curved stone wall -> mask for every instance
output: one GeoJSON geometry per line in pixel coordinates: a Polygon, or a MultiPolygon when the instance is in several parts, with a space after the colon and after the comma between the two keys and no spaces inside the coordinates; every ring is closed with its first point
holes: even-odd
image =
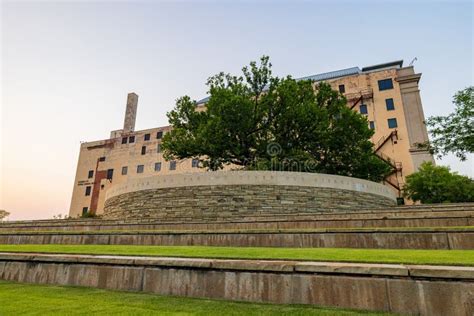
{"type": "Polygon", "coordinates": [[[288,214],[302,212],[326,211],[333,209],[352,209],[391,206],[396,205],[396,197],[389,188],[381,184],[354,178],[323,174],[288,172],[256,171],[220,171],[212,172],[170,175],[136,179],[110,189],[107,193],[103,217],[111,219],[134,218],[174,218],[178,219],[207,218],[242,218],[258,214],[288,214]]]}

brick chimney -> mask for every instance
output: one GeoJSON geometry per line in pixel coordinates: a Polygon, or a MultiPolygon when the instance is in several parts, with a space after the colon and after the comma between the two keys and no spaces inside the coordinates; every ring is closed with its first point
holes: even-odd
{"type": "Polygon", "coordinates": [[[133,132],[135,127],[137,108],[138,100],[138,96],[137,94],[132,92],[128,94],[127,99],[126,109],[124,121],[123,132],[125,133],[129,132],[133,132]]]}

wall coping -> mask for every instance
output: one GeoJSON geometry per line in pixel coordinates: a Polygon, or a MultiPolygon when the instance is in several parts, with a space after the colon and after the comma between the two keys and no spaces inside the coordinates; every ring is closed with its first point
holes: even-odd
{"type": "Polygon", "coordinates": [[[188,258],[166,257],[115,256],[105,255],[74,255],[27,253],[0,253],[0,262],[11,261],[80,264],[98,264],[135,266],[144,267],[148,266],[174,268],[196,268],[218,270],[251,271],[264,271],[294,273],[344,274],[349,275],[366,275],[433,278],[459,279],[474,280],[474,267],[454,266],[413,265],[391,264],[376,264],[332,262],[293,261],[279,260],[249,260],[227,259],[188,258]]]}
{"type": "MultiPolygon", "coordinates": [[[[335,213],[324,211],[286,215],[278,214],[286,218],[268,219],[266,215],[257,215],[252,217],[259,220],[241,220],[235,219],[231,221],[212,220],[212,223],[220,222],[224,223],[235,222],[235,223],[269,221],[273,222],[293,220],[297,221],[301,220],[310,221],[340,220],[347,221],[360,219],[358,218],[346,218],[343,216],[356,215],[361,215],[374,216],[366,219],[385,219],[388,215],[388,219],[417,219],[434,218],[422,213],[438,213],[449,212],[441,216],[448,218],[469,217],[474,217],[474,203],[447,204],[432,204],[401,206],[395,206],[391,208],[380,209],[380,207],[370,208],[361,208],[357,210],[342,209],[335,213]],[[455,212],[467,212],[468,214],[455,215],[455,212]],[[322,219],[314,215],[329,217],[322,219]],[[389,217],[395,213],[396,217],[389,217]],[[292,219],[286,219],[288,217],[292,219]]],[[[0,222],[0,229],[4,228],[38,226],[42,227],[57,226],[86,226],[115,225],[168,224],[191,223],[207,223],[206,220],[199,220],[193,219],[191,222],[189,219],[166,221],[162,219],[112,219],[92,218],[80,219],[60,219],[20,220],[0,222]]]]}
{"type": "Polygon", "coordinates": [[[111,236],[126,235],[185,235],[225,235],[236,234],[240,235],[257,234],[375,234],[379,234],[383,233],[390,234],[402,234],[411,233],[422,234],[445,233],[474,233],[474,227],[405,227],[401,228],[391,227],[378,228],[370,227],[364,227],[362,228],[324,228],[302,229],[217,229],[171,229],[127,230],[117,231],[97,230],[77,231],[73,230],[65,231],[0,231],[0,236],[58,236],[65,235],[69,236],[74,235],[82,236],[101,235],[111,236]]]}
{"type": "Polygon", "coordinates": [[[250,185],[289,186],[295,186],[336,189],[361,192],[382,196],[396,202],[396,195],[392,190],[383,184],[361,179],[342,176],[315,173],[272,171],[215,171],[213,172],[183,173],[181,174],[161,175],[143,178],[130,179],[127,183],[121,184],[114,186],[107,191],[105,200],[122,194],[145,190],[168,188],[198,186],[250,185]]]}

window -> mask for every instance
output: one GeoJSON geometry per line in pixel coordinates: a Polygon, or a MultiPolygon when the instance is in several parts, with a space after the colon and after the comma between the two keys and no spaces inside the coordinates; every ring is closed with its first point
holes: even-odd
{"type": "Polygon", "coordinates": [[[386,108],[388,112],[389,111],[395,110],[394,103],[393,99],[391,98],[385,100],[386,104],[386,108]]]}
{"type": "Polygon", "coordinates": [[[177,161],[174,160],[170,161],[169,171],[170,170],[176,170],[176,162],[177,161]]]}
{"type": "Polygon", "coordinates": [[[123,166],[122,169],[122,173],[120,174],[124,175],[127,175],[128,171],[128,166],[123,166]]]}
{"type": "Polygon", "coordinates": [[[148,133],[149,134],[145,134],[144,137],[144,141],[149,141],[150,139],[150,134],[148,133]]]}
{"type": "Polygon", "coordinates": [[[137,168],[137,173],[143,173],[144,171],[144,165],[138,165],[137,168]]]}
{"type": "Polygon", "coordinates": [[[199,160],[194,158],[192,160],[192,166],[193,168],[197,168],[199,165],[199,160]]]}
{"type": "Polygon", "coordinates": [[[163,136],[163,131],[158,131],[157,134],[156,138],[159,139],[161,139],[163,136]]]}
{"type": "Polygon", "coordinates": [[[146,153],[146,146],[142,146],[141,151],[141,155],[145,155],[146,153]]]}
{"type": "Polygon", "coordinates": [[[155,168],[154,166],[155,171],[161,171],[161,162],[157,162],[156,164],[155,162],[155,168]]]}
{"type": "Polygon", "coordinates": [[[129,143],[134,143],[135,141],[135,136],[130,136],[129,139],[129,143]]]}
{"type": "Polygon", "coordinates": [[[158,144],[157,147],[157,153],[160,153],[161,151],[161,144],[158,144]]]}
{"type": "Polygon", "coordinates": [[[91,178],[93,178],[94,172],[93,170],[89,170],[88,175],[89,180],[91,178]]]}
{"type": "Polygon", "coordinates": [[[391,78],[389,79],[379,80],[378,82],[378,86],[380,91],[386,90],[393,89],[393,83],[391,78]]]}
{"type": "Polygon", "coordinates": [[[82,211],[82,215],[83,215],[87,214],[88,210],[88,207],[83,207],[82,211]]]}
{"type": "Polygon", "coordinates": [[[86,186],[85,195],[86,196],[90,196],[91,192],[91,186],[86,186]]]}
{"type": "Polygon", "coordinates": [[[107,159],[104,157],[100,157],[99,160],[101,162],[103,162],[107,159]]]}
{"type": "Polygon", "coordinates": [[[371,129],[375,129],[375,122],[373,121],[369,121],[369,128],[371,129]]]}
{"type": "Polygon", "coordinates": [[[368,114],[367,105],[363,104],[361,104],[360,107],[360,113],[363,114],[368,114]]]}
{"type": "Polygon", "coordinates": [[[122,144],[127,144],[128,137],[127,139],[127,137],[123,137],[122,140],[122,144]]]}
{"type": "Polygon", "coordinates": [[[107,172],[106,179],[108,180],[112,180],[113,176],[113,171],[115,170],[111,169],[108,169],[107,172]]]}
{"type": "Polygon", "coordinates": [[[396,118],[389,118],[388,121],[388,127],[391,128],[397,128],[397,122],[396,118]]]}
{"type": "Polygon", "coordinates": [[[339,87],[338,88],[340,93],[345,93],[345,85],[339,85],[339,87]]]}

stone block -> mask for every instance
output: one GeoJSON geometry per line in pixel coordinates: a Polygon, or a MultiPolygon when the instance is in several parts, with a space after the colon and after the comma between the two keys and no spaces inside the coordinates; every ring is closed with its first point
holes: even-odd
{"type": "Polygon", "coordinates": [[[374,275],[397,276],[409,276],[408,268],[402,265],[382,264],[345,263],[334,262],[299,262],[295,264],[295,271],[298,272],[325,273],[323,274],[361,274],[374,275]]]}
{"type": "Polygon", "coordinates": [[[474,267],[443,266],[409,265],[407,266],[411,277],[425,277],[436,278],[459,279],[466,279],[474,281],[474,267]]]}
{"type": "Polygon", "coordinates": [[[263,261],[257,260],[217,260],[217,259],[212,262],[211,267],[214,269],[226,270],[253,271],[266,271],[289,272],[293,272],[294,268],[295,262],[287,261],[271,261],[267,260],[263,261]]]}

